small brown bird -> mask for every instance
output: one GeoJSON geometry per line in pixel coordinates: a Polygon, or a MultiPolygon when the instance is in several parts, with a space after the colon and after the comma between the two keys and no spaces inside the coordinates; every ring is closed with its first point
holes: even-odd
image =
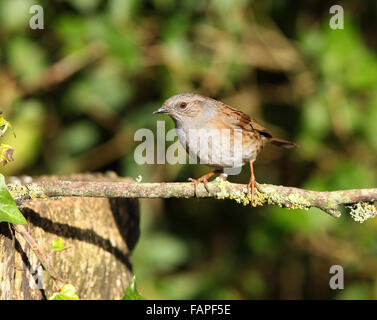
{"type": "Polygon", "coordinates": [[[166,113],[174,120],[176,127],[178,137],[181,143],[192,158],[201,160],[200,162],[215,168],[215,170],[197,179],[188,179],[194,182],[195,194],[197,194],[197,187],[199,183],[203,183],[208,192],[207,182],[209,178],[218,173],[224,173],[224,169],[235,167],[236,162],[242,166],[249,161],[251,176],[248,185],[248,189],[254,197],[256,184],[253,167],[253,163],[267,142],[286,148],[292,148],[297,147],[296,143],[273,137],[269,131],[256,121],[244,113],[226,104],[208,97],[193,93],[183,93],[172,96],[163,103],[162,107],[155,111],[154,114],[161,113],[166,113]],[[206,143],[198,143],[198,139],[207,138],[206,143]],[[236,137],[240,137],[239,149],[235,148],[238,144],[236,137]],[[215,133],[220,131],[220,135],[215,133]]]}

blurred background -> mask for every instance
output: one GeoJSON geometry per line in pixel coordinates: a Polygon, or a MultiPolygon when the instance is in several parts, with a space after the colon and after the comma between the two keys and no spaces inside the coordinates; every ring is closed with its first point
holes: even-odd
{"type": "MultiPolygon", "coordinates": [[[[149,128],[156,132],[156,120],[166,120],[167,131],[174,123],[165,115],[151,115],[168,96],[181,92],[194,91],[226,102],[256,118],[277,136],[297,142],[301,147],[293,151],[267,146],[255,164],[256,180],[261,182],[321,190],[377,187],[377,38],[376,34],[377,1],[342,1],[345,16],[343,31],[329,28],[331,2],[314,0],[278,1],[218,0],[214,1],[170,0],[57,0],[53,1],[15,0],[0,0],[0,109],[11,122],[17,136],[8,133],[2,141],[15,147],[14,162],[1,169],[4,175],[40,175],[112,170],[123,176],[143,177],[143,182],[182,181],[209,172],[205,165],[137,165],[134,160],[134,132],[140,128],[149,128]],[[29,8],[38,3],[44,8],[44,30],[31,30],[29,8]]],[[[244,207],[230,200],[142,199],[141,204],[141,236],[132,257],[140,293],[148,299],[352,299],[377,299],[377,219],[371,219],[360,225],[347,214],[335,219],[318,210],[291,211],[269,206],[260,208],[244,207]],[[345,274],[345,290],[331,290],[329,268],[337,264],[343,266],[345,274]]],[[[245,166],[241,175],[229,179],[234,182],[248,183],[249,171],[245,166]]]]}

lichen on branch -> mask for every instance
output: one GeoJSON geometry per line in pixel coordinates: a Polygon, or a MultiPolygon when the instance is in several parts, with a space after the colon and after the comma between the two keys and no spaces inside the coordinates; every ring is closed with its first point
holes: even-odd
{"type": "MultiPolygon", "coordinates": [[[[209,193],[201,183],[198,187],[197,197],[202,198],[232,199],[239,203],[252,206],[273,205],[289,209],[302,209],[307,210],[314,206],[335,217],[340,217],[341,213],[339,209],[342,204],[351,210],[351,216],[357,221],[362,222],[376,215],[376,208],[374,203],[377,199],[377,188],[330,191],[315,191],[283,186],[264,184],[259,184],[258,187],[261,192],[257,190],[253,200],[247,190],[246,185],[228,182],[217,179],[208,184],[209,193]]],[[[193,183],[188,182],[178,183],[140,183],[126,179],[122,181],[88,181],[39,179],[31,184],[26,184],[25,188],[12,193],[16,201],[20,204],[25,201],[36,198],[74,196],[81,197],[131,198],[191,198],[195,196],[193,183]]],[[[13,185],[10,189],[17,189],[13,185]]]]}

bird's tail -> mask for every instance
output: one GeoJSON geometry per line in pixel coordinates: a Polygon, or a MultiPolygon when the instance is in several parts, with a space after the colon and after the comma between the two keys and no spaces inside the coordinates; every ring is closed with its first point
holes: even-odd
{"type": "Polygon", "coordinates": [[[285,148],[295,148],[299,146],[296,143],[289,141],[273,137],[268,141],[271,143],[277,146],[285,148]]]}

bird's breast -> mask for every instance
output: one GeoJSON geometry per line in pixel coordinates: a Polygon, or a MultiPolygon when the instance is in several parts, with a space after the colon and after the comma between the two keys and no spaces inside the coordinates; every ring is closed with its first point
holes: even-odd
{"type": "Polygon", "coordinates": [[[239,129],[229,128],[216,128],[207,126],[203,126],[198,128],[177,128],[177,135],[181,144],[189,154],[191,158],[202,164],[206,164],[213,167],[224,168],[239,167],[249,161],[254,161],[258,153],[262,150],[264,143],[260,136],[252,132],[239,129]]]}

